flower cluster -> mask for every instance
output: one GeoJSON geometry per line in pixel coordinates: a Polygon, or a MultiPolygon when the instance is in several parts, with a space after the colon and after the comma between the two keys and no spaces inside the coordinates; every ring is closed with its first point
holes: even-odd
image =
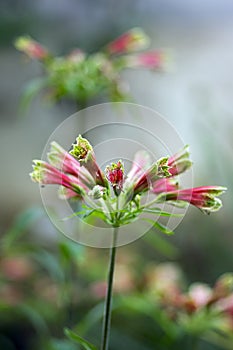
{"type": "Polygon", "coordinates": [[[101,214],[100,218],[113,227],[124,225],[130,223],[139,217],[143,213],[149,213],[159,215],[168,215],[168,213],[163,211],[156,205],[166,202],[173,205],[189,203],[208,213],[218,210],[221,206],[221,201],[217,197],[227,189],[220,186],[208,186],[186,189],[180,189],[177,179],[177,176],[189,168],[192,164],[189,158],[189,153],[186,147],[173,156],[162,158],[152,163],[148,153],[144,151],[136,152],[131,169],[127,175],[124,172],[124,167],[121,160],[106,167],[105,172],[100,168],[97,163],[93,148],[88,140],[79,135],[73,145],[72,149],[69,153],[55,142],[51,142],[51,149],[48,155],[49,163],[39,160],[34,160],[34,169],[31,175],[32,180],[41,184],[56,184],[61,186],[59,191],[62,198],[76,198],[84,201],[87,214],[84,216],[101,214]],[[153,199],[149,202],[141,201],[142,197],[149,193],[153,194],[153,199]],[[89,215],[87,209],[90,208],[89,215]]]}
{"type": "Polygon", "coordinates": [[[184,292],[184,284],[182,271],[174,264],[170,263],[163,263],[157,266],[151,266],[147,272],[146,283],[147,292],[154,298],[172,320],[176,320],[181,326],[185,326],[184,321],[187,325],[193,319],[199,315],[199,320],[198,327],[202,327],[200,320],[203,318],[204,326],[212,328],[213,319],[219,319],[215,324],[218,327],[224,327],[226,331],[229,326],[232,333],[233,325],[233,273],[225,273],[218,278],[213,287],[205,283],[196,282],[191,284],[184,292]],[[219,320],[221,317],[223,318],[221,324],[219,320]]]}
{"type": "Polygon", "coordinates": [[[167,55],[164,51],[160,50],[145,52],[137,52],[145,49],[149,44],[149,39],[143,31],[138,28],[134,28],[125,33],[115,40],[106,45],[101,51],[92,54],[88,54],[77,48],[71,51],[68,55],[61,57],[56,57],[39,43],[28,36],[20,37],[16,40],[15,45],[17,49],[25,53],[29,58],[37,60],[41,62],[45,70],[45,78],[36,81],[32,88],[30,88],[30,94],[32,94],[32,90],[37,93],[39,89],[47,87],[51,99],[58,100],[64,97],[72,99],[81,104],[94,96],[107,92],[112,101],[127,100],[127,90],[124,83],[122,84],[119,74],[123,69],[140,67],[155,70],[163,70],[167,60],[167,55]]]}

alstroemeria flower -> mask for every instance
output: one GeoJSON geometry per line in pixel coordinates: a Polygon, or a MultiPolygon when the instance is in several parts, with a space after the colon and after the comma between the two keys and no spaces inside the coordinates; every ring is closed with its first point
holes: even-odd
{"type": "Polygon", "coordinates": [[[183,149],[178,152],[173,156],[168,158],[168,161],[169,171],[172,176],[175,176],[182,173],[187,170],[192,166],[192,163],[189,158],[189,151],[188,146],[185,146],[183,149]]]}
{"type": "Polygon", "coordinates": [[[119,54],[131,52],[143,49],[148,46],[149,42],[149,39],[145,34],[140,28],[133,28],[116,39],[108,44],[106,48],[107,52],[111,54],[119,54]]]}
{"type": "Polygon", "coordinates": [[[173,202],[176,201],[180,201],[187,202],[206,212],[216,211],[220,209],[222,205],[221,200],[216,197],[220,195],[227,190],[225,187],[217,186],[202,186],[204,187],[199,187],[187,189],[178,190],[170,192],[166,192],[160,195],[161,201],[169,201],[173,202]]]}
{"type": "Polygon", "coordinates": [[[155,162],[152,166],[139,177],[138,178],[135,182],[134,187],[133,185],[134,195],[135,195],[149,190],[157,180],[159,180],[160,177],[158,171],[158,166],[155,162]]]}
{"type": "Polygon", "coordinates": [[[58,169],[65,173],[67,173],[76,177],[85,185],[89,188],[91,188],[95,185],[95,181],[91,174],[87,171],[85,167],[81,167],[80,163],[75,160],[73,156],[64,150],[58,143],[54,142],[52,142],[50,151],[48,154],[48,159],[51,165],[52,165],[58,169]]]}
{"type": "Polygon", "coordinates": [[[120,73],[125,69],[143,67],[150,70],[160,69],[165,67],[166,59],[166,53],[161,50],[145,52],[143,50],[149,46],[150,40],[141,28],[133,28],[120,36],[106,45],[100,50],[90,54],[81,50],[79,47],[73,48],[69,54],[56,56],[36,41],[28,36],[23,36],[16,39],[15,43],[15,47],[32,59],[36,59],[42,64],[43,68],[44,76],[36,80],[33,86],[33,95],[31,89],[31,84],[26,90],[27,102],[43,89],[51,101],[56,102],[64,98],[72,99],[82,108],[86,105],[87,101],[95,96],[103,94],[108,96],[111,101],[116,102],[129,100],[129,88],[127,83],[121,80],[120,73]]]}
{"type": "Polygon", "coordinates": [[[233,294],[232,294],[228,296],[219,300],[216,304],[216,308],[217,310],[228,314],[233,318],[233,294]]]}
{"type": "Polygon", "coordinates": [[[39,43],[28,36],[24,36],[18,38],[15,43],[16,48],[21,51],[28,55],[29,57],[34,59],[43,60],[49,57],[50,56],[48,50],[46,49],[40,44],[39,43]]]}
{"type": "Polygon", "coordinates": [[[172,157],[163,157],[156,161],[152,162],[149,155],[144,151],[137,152],[128,175],[124,173],[124,169],[122,161],[120,160],[107,166],[104,173],[99,167],[97,163],[93,148],[89,142],[80,135],[76,140],[71,151],[68,153],[59,145],[55,142],[52,142],[50,151],[48,154],[49,163],[42,161],[35,161],[34,170],[31,174],[32,180],[44,184],[56,184],[62,186],[59,190],[60,197],[68,199],[71,198],[84,200],[85,204],[90,207],[90,213],[101,212],[101,218],[106,222],[112,226],[118,226],[127,224],[133,221],[141,215],[144,211],[156,214],[160,212],[167,216],[172,214],[166,213],[155,207],[155,205],[165,202],[174,205],[181,203],[189,203],[207,212],[216,211],[221,207],[221,202],[217,197],[226,190],[224,187],[216,186],[209,186],[186,189],[179,189],[179,185],[176,177],[191,165],[188,155],[187,148],[185,148],[172,157]],[[141,204],[141,199],[145,193],[150,193],[154,196],[154,200],[145,204],[141,204]],[[109,191],[111,186],[114,191],[109,191]]]}
{"type": "Polygon", "coordinates": [[[207,284],[199,283],[195,283],[190,286],[186,302],[191,305],[192,304],[194,310],[201,308],[205,306],[211,301],[212,295],[212,290],[207,284]]]}
{"type": "Polygon", "coordinates": [[[88,141],[80,135],[79,135],[76,140],[76,144],[73,144],[73,148],[70,152],[71,156],[72,155],[79,161],[80,165],[85,167],[89,172],[95,180],[96,183],[100,185],[105,187],[106,185],[106,180],[103,174],[96,161],[95,155],[92,147],[88,141]]]}
{"type": "Polygon", "coordinates": [[[72,176],[73,175],[69,176],[68,175],[63,173],[48,163],[40,160],[34,160],[33,172],[30,175],[32,180],[41,184],[57,184],[65,187],[72,191],[80,196],[82,196],[86,187],[85,185],[80,182],[78,177],[72,176]]]}
{"type": "Polygon", "coordinates": [[[131,182],[136,180],[140,176],[150,167],[151,163],[151,159],[149,155],[146,151],[142,151],[142,150],[136,153],[133,160],[132,166],[128,174],[127,175],[127,181],[131,182]]]}
{"type": "Polygon", "coordinates": [[[153,193],[158,194],[166,192],[177,191],[179,186],[177,181],[174,181],[174,179],[168,178],[163,178],[161,179],[160,179],[153,184],[152,191],[153,193]]]}
{"type": "Polygon", "coordinates": [[[125,56],[125,62],[126,66],[131,67],[141,67],[151,69],[163,69],[165,66],[167,59],[167,55],[165,52],[156,50],[157,51],[152,51],[135,54],[125,56]]]}

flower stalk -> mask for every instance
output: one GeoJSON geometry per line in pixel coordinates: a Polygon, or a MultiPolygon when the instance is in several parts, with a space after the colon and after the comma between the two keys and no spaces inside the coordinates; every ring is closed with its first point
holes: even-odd
{"type": "Polygon", "coordinates": [[[101,350],[107,350],[108,348],[110,334],[111,322],[111,315],[112,299],[113,289],[114,271],[115,265],[116,249],[116,243],[118,231],[119,227],[114,227],[113,232],[113,238],[112,247],[110,248],[109,269],[108,275],[107,292],[105,301],[105,305],[103,323],[102,339],[101,346],[101,350]]]}

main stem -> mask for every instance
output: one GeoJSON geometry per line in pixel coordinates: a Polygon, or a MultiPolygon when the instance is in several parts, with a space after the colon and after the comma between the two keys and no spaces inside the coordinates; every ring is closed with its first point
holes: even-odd
{"type": "Polygon", "coordinates": [[[118,228],[119,227],[114,227],[112,247],[110,249],[109,271],[108,274],[108,282],[107,293],[105,301],[104,317],[103,322],[103,328],[102,339],[101,350],[108,350],[108,346],[110,333],[111,321],[111,313],[112,295],[113,279],[114,275],[115,259],[116,251],[116,247],[115,245],[117,236],[118,228]]]}

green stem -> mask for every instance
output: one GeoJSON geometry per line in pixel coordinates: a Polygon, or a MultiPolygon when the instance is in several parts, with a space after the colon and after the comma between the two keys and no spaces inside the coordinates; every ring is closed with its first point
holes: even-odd
{"type": "Polygon", "coordinates": [[[155,203],[159,203],[158,204],[162,202],[159,202],[157,198],[155,198],[155,199],[147,203],[143,206],[141,206],[141,209],[148,208],[153,204],[155,203]]]}
{"type": "Polygon", "coordinates": [[[103,324],[102,342],[101,346],[101,350],[107,350],[108,348],[111,324],[111,313],[112,295],[113,279],[114,275],[115,259],[116,251],[116,247],[115,245],[117,236],[118,228],[119,227],[114,227],[112,247],[110,249],[109,271],[108,274],[108,282],[107,293],[105,301],[105,306],[103,324]]]}

